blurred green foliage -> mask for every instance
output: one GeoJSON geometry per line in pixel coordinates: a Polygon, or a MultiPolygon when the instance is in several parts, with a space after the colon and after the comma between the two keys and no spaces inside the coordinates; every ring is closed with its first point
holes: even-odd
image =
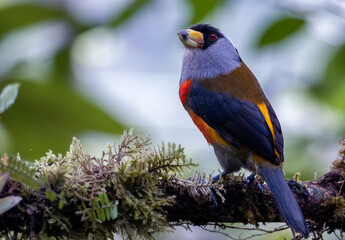
{"type": "Polygon", "coordinates": [[[226,1],[222,0],[188,0],[188,1],[191,6],[192,10],[191,17],[189,25],[191,24],[195,24],[199,22],[207,16],[218,8],[225,4],[226,1]]]}
{"type": "MultiPolygon", "coordinates": [[[[23,89],[14,108],[3,116],[2,122],[8,132],[10,137],[8,146],[5,150],[0,147],[0,151],[16,152],[20,152],[24,158],[30,159],[34,159],[39,157],[49,149],[59,152],[65,152],[69,143],[71,138],[86,131],[100,131],[119,134],[123,131],[124,126],[112,118],[100,108],[84,97],[73,88],[71,82],[73,79],[71,69],[71,47],[73,44],[73,38],[68,43],[56,52],[54,57],[55,59],[54,64],[44,82],[35,82],[25,79],[17,79],[14,81],[22,83],[23,89]]],[[[70,26],[75,32],[74,38],[79,34],[93,27],[85,26],[74,20],[65,9],[55,6],[24,3],[23,4],[13,5],[0,9],[0,36],[4,36],[13,31],[23,29],[39,22],[58,19],[69,23],[70,26]]],[[[1,87],[14,80],[15,70],[13,70],[0,84],[1,87]]]]}
{"type": "Polygon", "coordinates": [[[110,22],[110,26],[113,27],[117,27],[128,19],[132,17],[140,10],[147,5],[153,1],[151,0],[136,0],[134,1],[133,1],[117,16],[110,22]]]}
{"type": "MultiPolygon", "coordinates": [[[[0,147],[0,151],[6,151],[14,153],[19,152],[25,159],[34,159],[40,157],[49,149],[59,152],[65,152],[72,137],[87,131],[99,131],[118,134],[122,133],[124,126],[80,94],[72,87],[73,75],[71,68],[71,52],[74,41],[80,34],[93,29],[96,25],[90,25],[78,21],[65,9],[63,4],[32,3],[29,1],[0,8],[0,39],[13,31],[21,30],[38,23],[54,20],[61,20],[68,24],[73,33],[72,38],[52,56],[54,64],[50,71],[42,82],[31,81],[35,79],[17,79],[16,74],[16,68],[0,81],[0,88],[14,81],[22,83],[22,90],[15,107],[6,113],[1,121],[9,135],[6,150],[0,147]]],[[[118,27],[133,17],[140,11],[153,2],[152,0],[134,0],[103,24],[114,28],[118,27]]],[[[189,3],[193,11],[191,22],[200,21],[225,1],[204,1],[201,5],[198,1],[190,0],[189,3]]]]}
{"type": "Polygon", "coordinates": [[[57,149],[61,152],[68,150],[68,143],[72,137],[87,130],[115,133],[123,129],[123,125],[115,121],[97,106],[77,93],[73,88],[69,88],[62,84],[57,84],[39,83],[31,81],[23,81],[20,94],[17,99],[15,107],[11,108],[3,117],[3,122],[7,129],[11,134],[11,152],[18,152],[27,157],[35,158],[40,156],[50,149],[57,149]]]}
{"type": "Polygon", "coordinates": [[[272,22],[264,31],[258,39],[257,42],[257,47],[261,47],[281,42],[298,31],[299,30],[304,26],[305,22],[303,19],[288,17],[282,17],[272,22]]]}
{"type": "Polygon", "coordinates": [[[15,5],[6,7],[0,9],[0,37],[14,30],[25,27],[32,24],[49,19],[60,18],[67,17],[62,10],[57,8],[53,8],[48,6],[33,5],[24,3],[24,4],[15,5]]]}
{"type": "MultiPolygon", "coordinates": [[[[312,95],[317,99],[322,101],[339,110],[345,113],[345,66],[344,68],[345,60],[345,44],[336,49],[336,50],[333,56],[328,63],[326,71],[319,81],[315,85],[311,86],[311,91],[312,95]]],[[[345,128],[341,129],[344,130],[345,128]]]]}

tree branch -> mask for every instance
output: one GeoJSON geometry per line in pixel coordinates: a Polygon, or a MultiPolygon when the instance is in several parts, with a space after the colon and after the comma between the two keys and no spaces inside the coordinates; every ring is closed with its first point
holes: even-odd
{"type": "MultiPolygon", "coordinates": [[[[8,157],[5,153],[0,162],[0,172],[10,172],[10,179],[0,193],[0,198],[8,196],[19,196],[23,199],[17,206],[0,216],[0,235],[14,239],[39,239],[43,236],[66,237],[70,239],[97,239],[106,237],[113,238],[113,232],[119,233],[126,239],[152,239],[155,232],[171,231],[173,227],[183,224],[192,224],[203,227],[208,224],[237,223],[260,225],[258,223],[283,222],[281,218],[273,196],[265,183],[259,179],[264,191],[258,190],[257,183],[248,184],[242,175],[229,174],[215,183],[203,174],[197,173],[188,180],[179,179],[177,175],[185,168],[196,166],[191,160],[187,160],[183,152],[183,148],[174,144],[153,148],[148,138],[143,138],[139,135],[132,135],[131,131],[125,133],[119,146],[109,146],[107,152],[102,154],[101,158],[92,157],[85,153],[79,141],[74,139],[66,156],[55,156],[51,151],[31,168],[18,157],[8,157]],[[216,208],[211,190],[218,204],[216,208]]],[[[345,150],[343,141],[339,159],[333,162],[332,170],[317,180],[301,183],[297,173],[293,180],[287,180],[316,239],[324,232],[332,233],[336,230],[344,231],[345,210],[344,189],[345,163],[345,150]]]]}
{"type": "MultiPolygon", "coordinates": [[[[243,223],[257,224],[261,222],[284,222],[281,218],[273,196],[266,184],[262,184],[264,190],[262,194],[255,184],[248,185],[245,180],[235,181],[232,176],[223,179],[224,187],[224,191],[220,192],[225,196],[225,201],[223,204],[220,198],[215,194],[218,204],[217,208],[209,196],[203,196],[199,199],[194,198],[189,194],[188,189],[180,186],[179,188],[167,187],[166,195],[176,195],[176,203],[172,206],[168,208],[168,217],[169,221],[187,221],[196,225],[205,225],[212,222],[243,223]],[[206,197],[209,201],[204,201],[206,197]]],[[[344,178],[341,172],[337,170],[332,170],[317,180],[304,182],[302,186],[293,180],[287,180],[295,196],[301,207],[303,213],[308,222],[309,226],[312,231],[327,231],[331,232],[337,229],[344,230],[344,217],[345,210],[344,193],[341,188],[344,182],[344,178]]]]}
{"type": "MultiPolygon", "coordinates": [[[[210,195],[202,191],[197,187],[192,190],[200,193],[197,197],[189,191],[192,185],[184,186],[180,184],[178,186],[173,183],[164,186],[164,191],[167,197],[175,196],[174,204],[166,208],[168,221],[172,223],[177,222],[184,222],[199,226],[203,226],[214,222],[223,223],[238,223],[259,225],[259,223],[278,222],[284,222],[281,218],[273,196],[266,184],[262,182],[263,192],[260,191],[255,184],[247,184],[245,180],[239,180],[239,178],[232,175],[221,180],[225,188],[221,192],[225,199],[224,203],[219,196],[213,191],[218,203],[218,207],[216,207],[210,195]]],[[[315,181],[308,181],[303,183],[303,187],[293,180],[287,180],[299,204],[311,230],[315,232],[322,231],[332,232],[337,229],[344,230],[344,206],[343,191],[340,192],[344,179],[340,171],[333,170],[323,176],[315,181]]],[[[40,206],[42,202],[46,202],[47,206],[51,205],[47,198],[39,199],[44,189],[40,191],[32,193],[30,199],[24,199],[21,208],[16,208],[7,212],[1,217],[0,224],[0,230],[5,231],[13,231],[20,232],[22,228],[31,227],[31,230],[37,234],[42,230],[39,226],[42,226],[45,212],[40,206]],[[25,214],[22,210],[26,207],[25,214]]],[[[82,231],[83,224],[79,216],[75,214],[77,208],[69,208],[62,211],[65,217],[73,220],[67,228],[71,228],[75,231],[82,231]]],[[[5,189],[24,189],[21,183],[10,181],[5,189]]],[[[49,235],[59,235],[58,232],[65,231],[53,226],[49,235]]],[[[173,178],[173,182],[179,180],[173,178]]],[[[190,184],[194,184],[191,180],[190,184]]]]}

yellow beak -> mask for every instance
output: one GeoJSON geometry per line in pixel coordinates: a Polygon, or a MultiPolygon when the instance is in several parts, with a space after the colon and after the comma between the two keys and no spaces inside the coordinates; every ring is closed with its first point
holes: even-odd
{"type": "Polygon", "coordinates": [[[184,30],[178,33],[178,36],[183,45],[187,48],[202,48],[204,41],[203,35],[202,33],[191,29],[186,29],[188,30],[184,30]]]}

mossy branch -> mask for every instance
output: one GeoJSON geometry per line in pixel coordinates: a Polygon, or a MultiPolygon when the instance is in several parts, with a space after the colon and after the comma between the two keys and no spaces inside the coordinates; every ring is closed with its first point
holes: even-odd
{"type": "MultiPolygon", "coordinates": [[[[0,198],[8,196],[20,196],[23,200],[15,207],[3,214],[0,219],[0,236],[15,239],[40,239],[50,235],[58,239],[89,239],[112,238],[114,233],[120,234],[125,239],[154,239],[154,234],[160,232],[173,231],[174,227],[182,224],[203,226],[210,224],[236,223],[253,224],[257,226],[262,223],[282,221],[272,195],[263,181],[259,179],[264,189],[261,193],[255,184],[247,184],[242,175],[228,175],[215,184],[206,174],[195,173],[192,178],[185,180],[178,177],[184,169],[193,167],[196,165],[184,155],[182,147],[172,144],[152,147],[150,139],[135,135],[131,132],[125,132],[119,145],[109,146],[100,158],[92,157],[85,153],[79,141],[74,139],[66,155],[55,155],[50,151],[29,169],[15,166],[24,166],[19,157],[9,158],[2,158],[3,167],[10,172],[11,179],[0,194],[0,198]],[[21,170],[27,173],[24,181],[20,174],[21,170]],[[218,203],[218,207],[215,206],[211,190],[218,203]],[[11,158],[18,162],[10,163],[11,158]],[[33,181],[36,186],[31,186],[33,181]]],[[[330,233],[336,230],[344,231],[345,208],[344,191],[345,161],[345,149],[343,141],[339,159],[334,162],[331,171],[317,180],[301,183],[297,173],[293,180],[287,180],[301,207],[316,240],[326,231],[330,233]]]]}
{"type": "MultiPolygon", "coordinates": [[[[255,185],[248,185],[245,179],[240,179],[234,176],[226,176],[223,180],[223,186],[224,190],[220,192],[226,200],[224,202],[215,194],[219,207],[215,207],[213,201],[202,201],[192,196],[188,191],[188,186],[180,186],[178,190],[167,186],[166,195],[176,195],[176,203],[172,206],[168,208],[168,220],[172,222],[186,221],[197,226],[201,226],[213,223],[235,223],[252,224],[258,227],[261,223],[276,222],[284,222],[281,218],[273,196],[267,186],[260,179],[263,189],[263,194],[255,185]]],[[[314,235],[318,236],[324,232],[332,233],[336,230],[344,231],[345,209],[344,191],[340,188],[344,181],[344,176],[342,172],[337,170],[332,170],[317,180],[304,182],[301,186],[294,180],[287,180],[296,198],[299,203],[310,228],[314,235]]]]}

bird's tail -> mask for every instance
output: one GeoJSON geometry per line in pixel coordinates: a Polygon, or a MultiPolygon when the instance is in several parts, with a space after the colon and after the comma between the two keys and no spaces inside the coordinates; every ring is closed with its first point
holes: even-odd
{"type": "Polygon", "coordinates": [[[309,230],[303,215],[301,211],[300,207],[292,193],[291,190],[286,182],[282,171],[279,167],[273,168],[267,165],[259,166],[259,171],[264,177],[268,185],[274,196],[281,214],[285,220],[288,225],[297,232],[302,233],[306,239],[309,233],[309,230]]]}

